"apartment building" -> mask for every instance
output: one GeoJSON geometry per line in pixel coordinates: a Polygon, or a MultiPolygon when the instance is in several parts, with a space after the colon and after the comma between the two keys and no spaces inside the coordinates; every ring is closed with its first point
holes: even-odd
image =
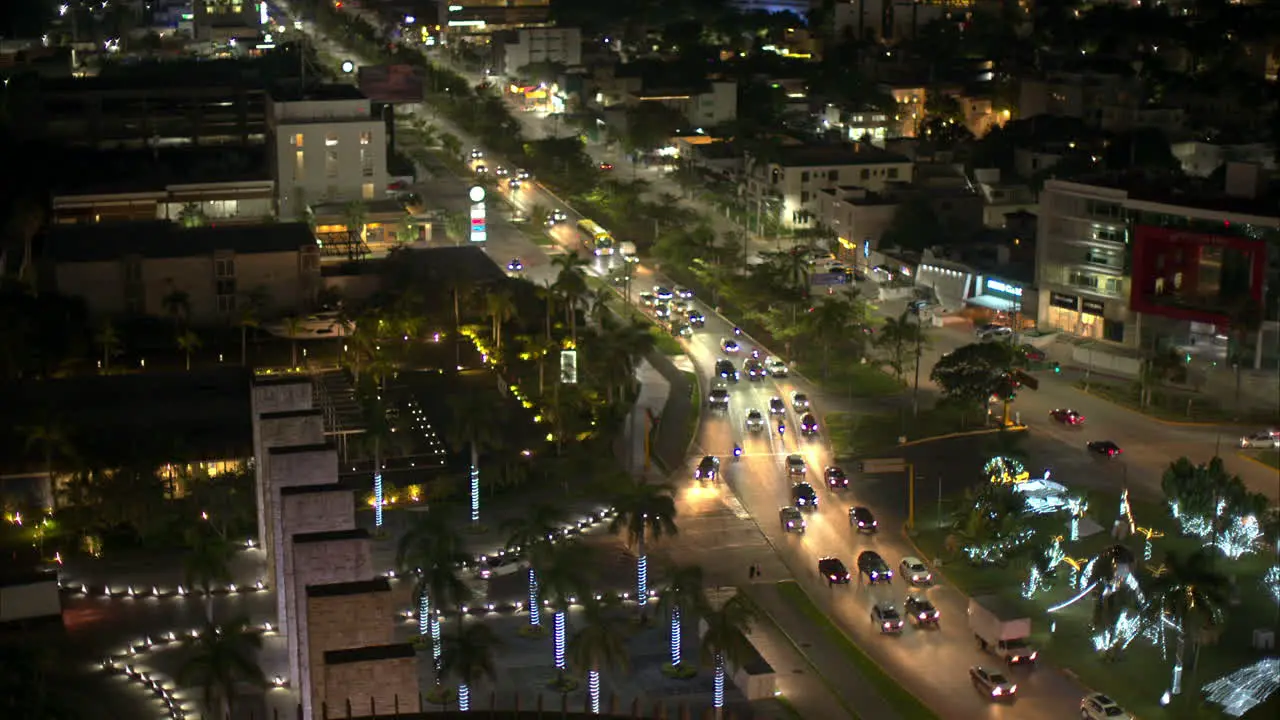
{"type": "Polygon", "coordinates": [[[582,61],[582,44],[581,33],[578,28],[526,28],[506,33],[500,38],[495,38],[495,63],[498,72],[513,77],[523,68],[534,63],[551,63],[568,67],[580,65],[582,61]]]}
{"type": "Polygon", "coordinates": [[[321,285],[319,250],[311,229],[304,223],[279,223],[255,225],[225,225],[185,228],[171,222],[149,222],[53,226],[44,239],[41,263],[41,282],[54,291],[82,298],[91,314],[100,316],[143,315],[170,317],[179,312],[195,325],[223,324],[232,320],[244,297],[252,293],[262,298],[264,315],[296,314],[310,310],[321,285]]]}
{"type": "Polygon", "coordinates": [[[890,183],[912,181],[914,165],[908,158],[861,143],[833,145],[807,145],[779,148],[772,159],[748,158],[746,192],[749,201],[777,207],[779,223],[789,227],[810,226],[817,217],[820,191],[854,185],[873,192],[883,191],[890,183]]]}
{"type": "Polygon", "coordinates": [[[858,186],[842,186],[820,190],[817,194],[816,213],[818,222],[834,231],[839,248],[837,252],[841,258],[865,269],[869,267],[871,254],[879,249],[881,236],[891,225],[901,199],[893,195],[873,192],[858,186]]]}
{"type": "Polygon", "coordinates": [[[485,35],[500,31],[539,27],[552,27],[550,0],[450,0],[437,3],[438,13],[437,25],[441,27],[447,43],[465,36],[485,35]]]}
{"type": "Polygon", "coordinates": [[[190,3],[193,18],[192,23],[196,39],[203,41],[224,41],[232,39],[257,37],[261,30],[259,2],[255,0],[195,0],[190,3]]]}
{"type": "Polygon", "coordinates": [[[1262,329],[1271,339],[1255,342],[1255,365],[1261,364],[1263,347],[1275,344],[1277,300],[1280,283],[1280,211],[1275,197],[1268,198],[1260,167],[1229,164],[1224,190],[1210,190],[1206,184],[1172,185],[1150,178],[1121,175],[1106,176],[1079,182],[1048,180],[1040,196],[1037,250],[1040,326],[1134,348],[1165,344],[1192,345],[1225,336],[1235,312],[1249,304],[1258,305],[1267,319],[1262,329]]]}
{"type": "Polygon", "coordinates": [[[960,21],[966,17],[973,0],[838,0],[834,6],[833,22],[836,36],[841,37],[845,31],[860,39],[875,42],[895,42],[913,38],[919,29],[935,21],[950,18],[960,21]]]}
{"type": "Polygon", "coordinates": [[[277,208],[281,219],[303,219],[314,204],[377,200],[385,194],[388,182],[386,163],[387,142],[385,121],[374,115],[371,101],[351,85],[330,85],[307,90],[305,94],[277,92],[268,101],[268,142],[273,176],[276,180],[277,208]]]}
{"type": "Polygon", "coordinates": [[[647,102],[661,103],[678,111],[695,127],[709,127],[734,120],[737,116],[737,83],[729,80],[713,80],[701,88],[653,88],[637,90],[631,93],[628,99],[628,104],[647,102]]]}

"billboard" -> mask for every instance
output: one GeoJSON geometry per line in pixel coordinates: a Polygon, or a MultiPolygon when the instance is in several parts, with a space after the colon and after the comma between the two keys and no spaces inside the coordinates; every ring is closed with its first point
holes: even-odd
{"type": "Polygon", "coordinates": [[[415,103],[422,102],[425,76],[421,67],[400,64],[396,65],[362,66],[358,68],[358,86],[361,92],[371,100],[378,102],[398,102],[415,103]]]}
{"type": "Polygon", "coordinates": [[[1137,226],[1134,231],[1131,278],[1130,307],[1136,312],[1184,320],[1222,324],[1233,310],[1248,301],[1261,302],[1267,263],[1266,242],[1249,238],[1151,226],[1137,226]]]}

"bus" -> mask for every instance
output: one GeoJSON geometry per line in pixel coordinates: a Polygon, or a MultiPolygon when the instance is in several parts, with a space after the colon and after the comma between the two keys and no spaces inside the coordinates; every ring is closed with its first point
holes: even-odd
{"type": "Polygon", "coordinates": [[[585,235],[584,246],[597,256],[605,256],[612,255],[614,251],[614,241],[609,232],[590,219],[581,219],[578,224],[579,230],[585,235]]]}

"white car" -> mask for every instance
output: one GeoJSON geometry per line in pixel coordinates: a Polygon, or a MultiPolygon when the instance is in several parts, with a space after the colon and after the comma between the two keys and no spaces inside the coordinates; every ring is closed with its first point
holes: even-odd
{"type": "Polygon", "coordinates": [[[921,559],[913,556],[908,556],[903,558],[900,564],[900,576],[907,579],[911,583],[917,585],[928,584],[932,582],[932,575],[929,569],[921,559]]]}
{"type": "Polygon", "coordinates": [[[747,432],[756,433],[764,431],[765,427],[765,422],[762,414],[758,409],[752,408],[747,411],[745,419],[745,428],[747,432]]]}
{"type": "Polygon", "coordinates": [[[1125,710],[1109,697],[1100,693],[1096,693],[1086,696],[1081,700],[1080,711],[1082,720],[1133,720],[1133,715],[1125,710]]]}
{"type": "Polygon", "coordinates": [[[785,362],[778,358],[774,357],[769,357],[765,363],[765,367],[769,375],[778,378],[786,378],[789,374],[789,367],[785,362]]]}
{"type": "Polygon", "coordinates": [[[1257,449],[1280,449],[1280,431],[1270,430],[1265,430],[1247,436],[1241,437],[1239,443],[1240,448],[1257,449]]]}
{"type": "Polygon", "coordinates": [[[1004,339],[1012,336],[1013,332],[1012,328],[1005,326],[990,324],[979,327],[974,333],[980,341],[984,341],[996,339],[1004,339]]]}

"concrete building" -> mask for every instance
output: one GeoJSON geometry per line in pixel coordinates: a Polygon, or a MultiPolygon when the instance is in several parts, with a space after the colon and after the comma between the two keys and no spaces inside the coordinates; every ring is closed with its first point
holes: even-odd
{"type": "Polygon", "coordinates": [[[780,148],[774,158],[762,162],[748,157],[746,163],[746,194],[748,202],[761,204],[776,203],[779,223],[791,227],[811,225],[817,217],[819,195],[822,190],[854,185],[872,192],[883,191],[890,183],[912,181],[914,164],[906,157],[885,151],[866,144],[856,143],[835,145],[812,145],[780,148]]]}
{"type": "Polygon", "coordinates": [[[582,61],[582,44],[581,33],[578,28],[527,28],[505,33],[500,37],[494,39],[497,71],[514,78],[521,69],[533,63],[549,63],[562,65],[567,67],[580,65],[582,61]]]}
{"type": "Polygon", "coordinates": [[[550,0],[452,0],[436,3],[438,10],[437,24],[441,27],[446,43],[469,36],[485,35],[500,31],[539,27],[552,27],[550,0]]]}
{"type": "Polygon", "coordinates": [[[917,31],[932,22],[953,16],[958,21],[964,19],[974,0],[838,0],[834,6],[833,23],[836,37],[841,37],[847,32],[860,39],[875,42],[897,42],[915,37],[917,31]]]}
{"type": "Polygon", "coordinates": [[[1233,317],[1242,307],[1253,304],[1265,316],[1260,335],[1245,342],[1252,345],[1252,358],[1244,361],[1256,367],[1275,361],[1280,326],[1276,324],[1280,286],[1280,214],[1274,197],[1267,198],[1260,169],[1249,165],[1229,165],[1224,190],[1212,190],[1205,185],[1171,185],[1148,178],[1118,175],[1077,182],[1047,181],[1040,196],[1037,249],[1037,278],[1040,326],[1134,349],[1175,346],[1199,353],[1223,355],[1233,317]]]}
{"type": "Polygon", "coordinates": [[[901,200],[895,196],[873,192],[858,186],[843,186],[820,190],[817,195],[817,222],[834,230],[839,248],[838,253],[841,258],[863,269],[870,267],[869,260],[873,252],[879,249],[881,236],[891,224],[901,200]]]}
{"type": "Polygon", "coordinates": [[[250,38],[257,37],[261,30],[258,2],[254,0],[194,0],[190,3],[193,16],[193,27],[196,39],[203,41],[224,41],[232,39],[250,38]]]}
{"type": "Polygon", "coordinates": [[[679,112],[695,127],[708,127],[735,120],[737,116],[737,83],[729,80],[712,80],[702,88],[649,88],[633,91],[628,99],[628,105],[644,102],[656,102],[666,105],[679,112]]]}
{"type": "Polygon", "coordinates": [[[383,119],[374,116],[370,100],[350,85],[331,85],[309,90],[304,94],[279,92],[268,100],[268,146],[271,157],[272,175],[277,181],[277,207],[281,219],[303,219],[311,206],[324,203],[376,200],[384,196],[388,182],[386,163],[386,126],[383,119]]]}
{"type": "Polygon", "coordinates": [[[1171,144],[1171,151],[1181,164],[1183,170],[1186,174],[1197,177],[1207,177],[1227,162],[1244,162],[1258,165],[1268,172],[1275,172],[1277,168],[1274,144],[1262,142],[1242,144],[1213,143],[1197,140],[1184,141],[1171,144]]]}
{"type": "Polygon", "coordinates": [[[152,222],[53,226],[43,240],[41,282],[58,292],[83,298],[91,315],[148,315],[169,318],[179,311],[193,324],[225,324],[231,320],[244,297],[252,293],[262,296],[264,314],[295,314],[310,310],[321,285],[319,250],[310,228],[304,224],[226,225],[185,229],[171,222],[152,222]]]}
{"type": "Polygon", "coordinates": [[[1119,132],[1140,127],[1156,127],[1168,134],[1174,134],[1182,130],[1185,123],[1185,113],[1179,108],[1147,105],[1141,81],[1130,75],[1090,72],[1056,72],[1041,76],[1021,79],[1019,91],[1019,115],[1023,119],[1044,115],[1078,118],[1090,127],[1119,132]]]}
{"type": "Polygon", "coordinates": [[[854,142],[868,141],[877,147],[883,148],[886,139],[897,132],[896,122],[892,117],[881,111],[867,108],[852,110],[828,103],[819,115],[819,122],[824,130],[834,128],[840,130],[844,140],[854,142]]]}

